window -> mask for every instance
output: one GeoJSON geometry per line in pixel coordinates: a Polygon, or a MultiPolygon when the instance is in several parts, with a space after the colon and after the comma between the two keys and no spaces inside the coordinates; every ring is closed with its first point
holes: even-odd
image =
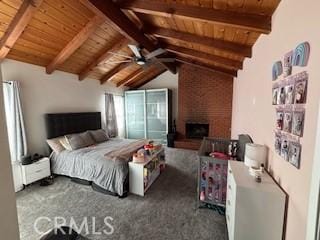
{"type": "Polygon", "coordinates": [[[121,138],[124,138],[125,136],[125,126],[124,109],[124,97],[119,95],[114,95],[114,99],[116,115],[117,119],[118,132],[118,136],[121,138]]]}

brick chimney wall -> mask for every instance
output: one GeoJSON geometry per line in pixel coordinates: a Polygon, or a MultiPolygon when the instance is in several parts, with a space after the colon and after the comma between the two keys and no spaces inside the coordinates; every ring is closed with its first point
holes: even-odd
{"type": "Polygon", "coordinates": [[[231,138],[232,101],[233,95],[233,79],[225,77],[203,69],[188,65],[181,65],[179,72],[178,105],[178,111],[177,130],[179,138],[185,138],[185,122],[209,123],[209,136],[214,137],[231,138]]]}

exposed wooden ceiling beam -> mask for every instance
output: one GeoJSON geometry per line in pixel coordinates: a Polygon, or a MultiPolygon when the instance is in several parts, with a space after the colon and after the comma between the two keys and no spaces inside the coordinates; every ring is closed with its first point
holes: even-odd
{"type": "MultiPolygon", "coordinates": [[[[121,10],[112,0],[81,0],[81,2],[87,6],[87,7],[95,12],[100,15],[104,15],[112,24],[112,26],[116,29],[123,35],[130,40],[137,43],[144,48],[150,53],[160,47],[154,43],[147,37],[144,34],[121,10]]],[[[173,73],[176,73],[176,66],[172,63],[160,63],[166,68],[173,73]]]]}
{"type": "Polygon", "coordinates": [[[175,46],[173,45],[164,45],[165,49],[170,52],[188,57],[200,59],[223,65],[230,67],[234,69],[242,69],[242,62],[219,56],[213,55],[206,53],[187,48],[175,46]]]}
{"type": "Polygon", "coordinates": [[[148,74],[146,71],[150,70],[148,69],[149,70],[145,69],[144,70],[137,73],[136,75],[129,79],[129,81],[127,81],[124,85],[128,87],[134,82],[141,79],[142,78],[148,74]]]}
{"type": "Polygon", "coordinates": [[[21,5],[19,9],[11,22],[8,27],[0,42],[0,61],[1,61],[5,58],[12,48],[32,18],[43,1],[44,0],[24,0],[21,5]]]}
{"type": "Polygon", "coordinates": [[[50,74],[54,71],[61,65],[88,39],[92,33],[96,31],[100,25],[104,22],[104,19],[99,16],[94,16],[77,35],[68,43],[52,61],[46,68],[46,73],[50,74]]]}
{"type": "Polygon", "coordinates": [[[140,29],[142,29],[144,26],[144,24],[134,11],[128,10],[129,11],[125,11],[125,15],[140,29]]]}
{"type": "Polygon", "coordinates": [[[109,61],[114,55],[109,52],[115,52],[115,53],[119,51],[129,44],[129,41],[125,38],[123,38],[110,48],[106,49],[101,52],[97,58],[96,58],[81,71],[79,75],[79,80],[83,80],[84,79],[89,75],[91,71],[101,63],[109,61]]]}
{"type": "Polygon", "coordinates": [[[169,29],[161,28],[154,28],[150,27],[147,29],[147,33],[151,34],[159,38],[166,39],[170,39],[177,40],[190,43],[194,43],[217,49],[224,51],[230,52],[237,55],[247,57],[251,57],[252,55],[252,51],[251,47],[244,45],[239,44],[222,40],[210,38],[205,36],[201,36],[185,32],[181,32],[169,29]]]}
{"type": "Polygon", "coordinates": [[[175,3],[167,3],[158,1],[140,0],[135,0],[133,1],[124,1],[120,4],[122,9],[131,10],[141,13],[155,15],[159,16],[172,18],[173,16],[180,18],[212,23],[216,24],[223,25],[249,30],[260,33],[270,33],[271,29],[271,16],[266,16],[244,13],[238,13],[220,9],[206,8],[175,3]]]}
{"type": "Polygon", "coordinates": [[[176,56],[176,61],[186,64],[201,68],[208,71],[211,71],[215,73],[224,75],[226,77],[237,77],[237,71],[219,67],[210,65],[197,61],[192,60],[189,58],[182,57],[180,56],[176,56]]]}
{"type": "Polygon", "coordinates": [[[105,75],[104,75],[102,79],[100,80],[101,84],[105,84],[104,83],[112,80],[115,75],[132,64],[131,62],[127,63],[123,63],[119,64],[111,70],[105,75]]]}
{"type": "Polygon", "coordinates": [[[131,87],[134,88],[139,88],[147,83],[151,81],[166,71],[168,70],[166,69],[162,69],[157,72],[153,73],[152,73],[143,78],[136,82],[133,82],[133,84],[129,86],[131,87]]]}
{"type": "Polygon", "coordinates": [[[144,71],[142,68],[140,68],[136,70],[127,77],[123,79],[116,84],[117,87],[119,87],[125,84],[135,77],[135,76],[144,71]]]}

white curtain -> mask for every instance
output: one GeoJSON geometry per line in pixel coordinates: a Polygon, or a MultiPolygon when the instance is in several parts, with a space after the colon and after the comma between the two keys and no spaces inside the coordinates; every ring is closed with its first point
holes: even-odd
{"type": "Polygon", "coordinates": [[[27,155],[27,144],[23,117],[21,105],[19,83],[15,81],[12,81],[3,83],[4,97],[5,108],[8,133],[9,143],[11,158],[11,162],[16,162],[20,160],[22,156],[27,155]]]}
{"type": "Polygon", "coordinates": [[[105,102],[106,120],[106,126],[108,133],[110,137],[117,137],[118,135],[117,117],[116,116],[114,100],[113,94],[107,93],[105,95],[105,102]]]}
{"type": "Polygon", "coordinates": [[[124,101],[124,97],[119,95],[114,95],[114,100],[116,116],[117,120],[118,132],[118,136],[121,138],[125,138],[125,120],[124,101]]]}

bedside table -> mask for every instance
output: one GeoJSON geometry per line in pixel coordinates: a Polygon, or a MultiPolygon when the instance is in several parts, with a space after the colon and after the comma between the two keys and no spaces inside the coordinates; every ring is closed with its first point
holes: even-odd
{"type": "Polygon", "coordinates": [[[21,166],[22,172],[22,180],[24,185],[28,185],[29,184],[37,181],[47,177],[51,175],[50,168],[50,162],[49,158],[45,157],[46,158],[43,158],[38,161],[28,165],[23,165],[21,166]]]}

